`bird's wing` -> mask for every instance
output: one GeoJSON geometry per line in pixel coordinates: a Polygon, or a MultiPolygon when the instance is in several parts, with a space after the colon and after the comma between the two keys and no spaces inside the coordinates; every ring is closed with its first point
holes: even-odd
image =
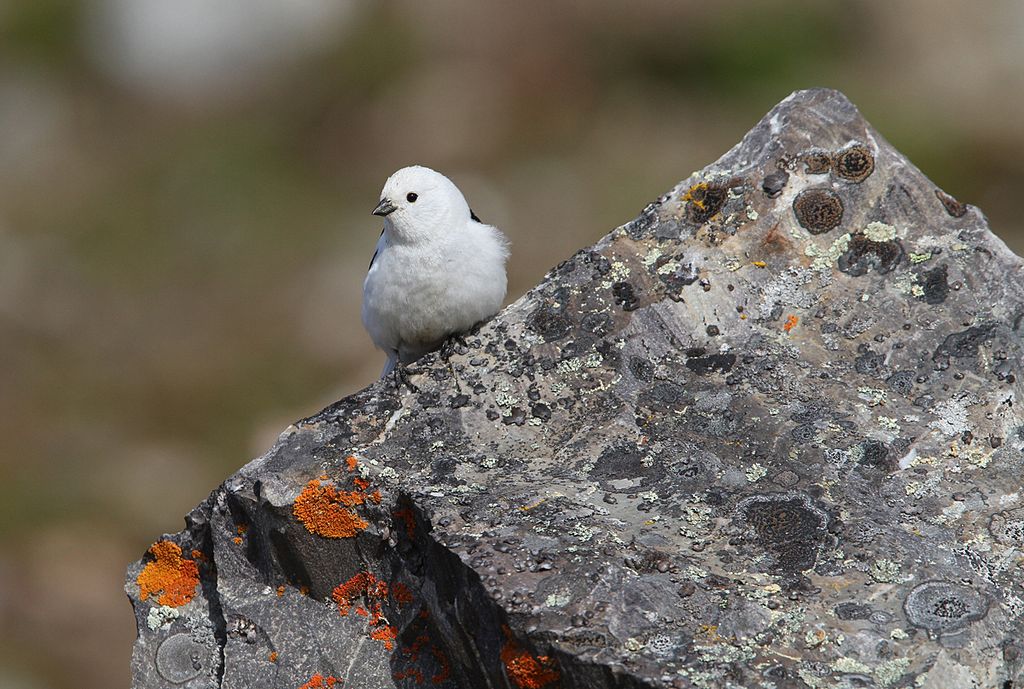
{"type": "Polygon", "coordinates": [[[382,249],[385,242],[384,237],[384,230],[383,227],[378,241],[376,245],[375,250],[368,267],[368,270],[373,267],[373,265],[382,249]]]}
{"type": "Polygon", "coordinates": [[[482,222],[472,209],[470,209],[471,219],[476,222],[480,223],[482,222]]]}

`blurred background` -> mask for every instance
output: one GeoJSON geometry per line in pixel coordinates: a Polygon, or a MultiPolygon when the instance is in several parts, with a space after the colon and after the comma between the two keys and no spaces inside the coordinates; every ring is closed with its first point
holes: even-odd
{"type": "Polygon", "coordinates": [[[768,109],[795,89],[825,85],[843,90],[880,131],[945,190],[987,212],[995,231],[1020,253],[1024,246],[1019,200],[1024,181],[1024,2],[878,1],[632,2],[247,0],[0,0],[0,688],[107,689],[128,686],[133,617],[122,590],[124,569],[230,473],[264,450],[288,423],[372,382],[383,364],[358,322],[361,282],[381,224],[369,212],[388,173],[414,161],[440,169],[457,181],[482,219],[502,226],[513,242],[509,299],[515,299],[557,262],[635,215],[646,203],[729,149],[768,109]]]}

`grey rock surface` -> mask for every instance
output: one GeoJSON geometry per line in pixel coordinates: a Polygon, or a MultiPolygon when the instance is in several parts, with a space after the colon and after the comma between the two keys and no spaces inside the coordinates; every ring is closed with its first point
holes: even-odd
{"type": "Polygon", "coordinates": [[[855,687],[1013,687],[1024,683],[1024,428],[1018,404],[1024,293],[1021,262],[988,228],[982,213],[947,196],[873,130],[844,96],[832,90],[798,91],[776,107],[724,157],[678,185],[631,221],[551,270],[543,282],[465,340],[449,360],[428,354],[411,377],[418,393],[382,381],[288,428],[271,451],[238,471],[187,517],[187,526],[129,568],[126,585],[139,626],[132,667],[135,687],[416,687],[525,689],[669,687],[828,688],[855,687]]]}

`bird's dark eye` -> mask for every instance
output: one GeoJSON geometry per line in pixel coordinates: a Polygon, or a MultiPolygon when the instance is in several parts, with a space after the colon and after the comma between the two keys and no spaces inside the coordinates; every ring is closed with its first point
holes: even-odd
{"type": "Polygon", "coordinates": [[[417,194],[413,192],[407,194],[406,198],[408,202],[415,202],[418,198],[418,194],[417,194]]]}

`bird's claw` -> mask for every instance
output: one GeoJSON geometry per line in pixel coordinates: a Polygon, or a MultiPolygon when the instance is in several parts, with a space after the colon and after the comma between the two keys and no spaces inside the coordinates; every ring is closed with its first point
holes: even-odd
{"type": "Polygon", "coordinates": [[[444,361],[449,362],[451,357],[457,353],[456,347],[459,346],[464,349],[468,348],[468,344],[463,334],[457,333],[449,337],[444,341],[439,350],[439,355],[444,361]]]}
{"type": "Polygon", "coordinates": [[[402,364],[397,364],[393,370],[392,373],[396,389],[400,392],[402,387],[406,387],[410,391],[414,393],[419,393],[419,388],[410,381],[410,374],[414,372],[402,364]]]}

